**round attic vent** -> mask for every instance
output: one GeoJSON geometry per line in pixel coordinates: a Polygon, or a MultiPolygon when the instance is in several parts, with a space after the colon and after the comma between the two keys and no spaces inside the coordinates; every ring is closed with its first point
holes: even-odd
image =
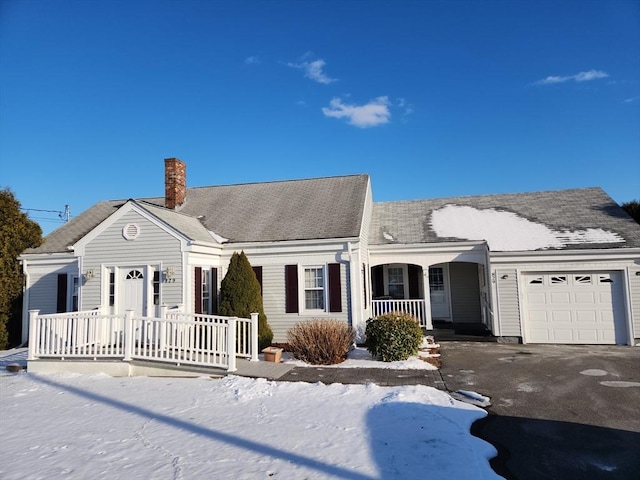
{"type": "Polygon", "coordinates": [[[122,232],[123,237],[127,240],[134,240],[139,236],[140,232],[140,228],[137,224],[131,223],[124,225],[122,232]]]}

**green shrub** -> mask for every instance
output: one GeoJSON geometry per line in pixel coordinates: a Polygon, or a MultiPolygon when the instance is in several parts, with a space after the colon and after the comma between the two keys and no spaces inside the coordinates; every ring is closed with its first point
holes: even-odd
{"type": "Polygon", "coordinates": [[[410,315],[398,312],[391,312],[367,321],[365,332],[365,344],[368,350],[374,357],[379,358],[386,362],[407,360],[410,356],[417,355],[419,347],[422,343],[423,335],[422,331],[416,319],[410,315]]]}
{"type": "Polygon", "coordinates": [[[219,314],[226,316],[235,316],[243,318],[249,318],[251,313],[259,313],[258,326],[258,341],[260,350],[270,345],[273,339],[273,333],[267,321],[263,306],[260,285],[244,252],[238,253],[234,252],[231,258],[228,270],[221,284],[219,314]]]}
{"type": "Polygon", "coordinates": [[[344,361],[355,340],[355,332],[352,327],[345,323],[337,320],[314,320],[298,323],[287,332],[289,349],[295,358],[314,365],[330,365],[340,363],[344,361]]]}

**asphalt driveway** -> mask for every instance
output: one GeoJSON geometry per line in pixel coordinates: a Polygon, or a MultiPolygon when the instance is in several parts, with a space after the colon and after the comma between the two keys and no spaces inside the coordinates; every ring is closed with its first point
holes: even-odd
{"type": "Polygon", "coordinates": [[[495,445],[499,452],[498,458],[492,461],[493,468],[501,475],[509,479],[527,480],[532,479],[623,479],[640,478],[640,347],[606,346],[569,346],[501,344],[488,342],[440,342],[443,365],[440,372],[448,390],[470,390],[491,397],[492,406],[487,408],[490,416],[474,424],[473,433],[495,445]]]}

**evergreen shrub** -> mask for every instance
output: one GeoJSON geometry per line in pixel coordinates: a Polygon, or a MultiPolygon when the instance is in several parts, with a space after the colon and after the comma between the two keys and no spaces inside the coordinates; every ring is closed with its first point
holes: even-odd
{"type": "Polygon", "coordinates": [[[410,315],[399,312],[392,312],[367,320],[365,334],[365,344],[369,352],[375,357],[387,362],[405,360],[417,354],[423,338],[423,332],[417,320],[410,315]]]}
{"type": "Polygon", "coordinates": [[[288,349],[295,358],[314,365],[330,365],[340,363],[346,360],[349,351],[353,345],[355,338],[355,332],[352,327],[342,321],[327,319],[316,319],[298,323],[287,332],[288,349]]]}
{"type": "Polygon", "coordinates": [[[221,283],[220,296],[219,314],[225,316],[234,316],[244,318],[250,318],[251,313],[259,313],[258,330],[259,350],[271,345],[273,338],[273,333],[267,321],[263,306],[260,285],[251,266],[243,250],[240,254],[234,252],[231,258],[228,270],[221,283]]]}

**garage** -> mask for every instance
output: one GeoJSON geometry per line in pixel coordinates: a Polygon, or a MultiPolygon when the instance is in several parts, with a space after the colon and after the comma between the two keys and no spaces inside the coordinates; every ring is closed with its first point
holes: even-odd
{"type": "Polygon", "coordinates": [[[623,278],[621,272],[610,271],[598,272],[569,272],[527,273],[522,276],[523,280],[526,339],[526,343],[595,344],[624,344],[628,342],[623,291],[623,278]]]}

